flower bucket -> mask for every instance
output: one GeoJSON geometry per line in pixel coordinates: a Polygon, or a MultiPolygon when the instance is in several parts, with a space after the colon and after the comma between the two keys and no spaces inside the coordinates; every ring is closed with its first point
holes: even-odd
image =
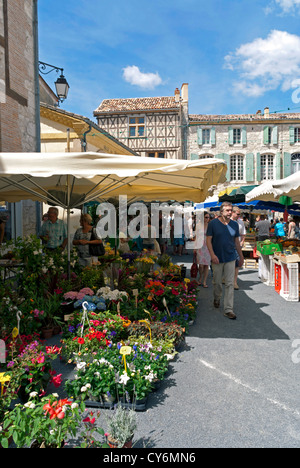
{"type": "Polygon", "coordinates": [[[42,328],[41,331],[41,338],[44,339],[48,339],[52,337],[53,335],[53,328],[42,328]]]}
{"type": "Polygon", "coordinates": [[[119,447],[119,444],[117,440],[111,439],[108,436],[108,444],[110,448],[132,448],[133,442],[133,440],[132,439],[124,444],[123,447],[119,447]]]}

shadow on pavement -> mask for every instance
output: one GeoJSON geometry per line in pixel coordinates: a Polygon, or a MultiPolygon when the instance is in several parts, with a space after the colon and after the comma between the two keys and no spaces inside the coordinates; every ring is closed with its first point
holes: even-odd
{"type": "Polygon", "coordinates": [[[240,289],[235,291],[234,304],[234,311],[237,316],[237,320],[230,320],[223,315],[222,300],[220,309],[213,308],[213,289],[211,275],[208,282],[209,288],[205,289],[200,286],[198,296],[198,308],[197,317],[194,325],[190,330],[189,336],[201,338],[223,338],[246,339],[289,340],[289,336],[279,328],[268,314],[264,312],[264,308],[272,306],[274,300],[274,307],[279,307],[276,303],[277,297],[270,297],[266,286],[262,284],[260,280],[257,280],[257,274],[251,280],[251,273],[242,270],[239,274],[239,279],[240,289]]]}

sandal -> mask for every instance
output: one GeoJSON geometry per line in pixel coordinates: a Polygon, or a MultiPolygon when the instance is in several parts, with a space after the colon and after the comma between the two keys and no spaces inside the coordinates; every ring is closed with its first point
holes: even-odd
{"type": "Polygon", "coordinates": [[[236,319],[236,315],[232,312],[226,312],[228,313],[224,313],[224,316],[232,320],[236,319]]]}
{"type": "Polygon", "coordinates": [[[204,284],[203,285],[202,284],[203,288],[208,288],[208,285],[204,284]]]}

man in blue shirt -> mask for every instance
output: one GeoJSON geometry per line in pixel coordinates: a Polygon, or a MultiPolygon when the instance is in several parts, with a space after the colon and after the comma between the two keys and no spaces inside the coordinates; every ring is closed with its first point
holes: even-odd
{"type": "Polygon", "coordinates": [[[40,236],[45,243],[45,247],[50,250],[54,250],[60,247],[63,251],[66,246],[68,240],[67,237],[67,231],[65,223],[62,220],[58,219],[58,209],[55,207],[50,207],[48,211],[48,220],[44,222],[41,228],[40,236]]]}
{"type": "Polygon", "coordinates": [[[231,220],[232,210],[232,204],[228,202],[224,202],[220,208],[220,216],[211,221],[208,225],[206,238],[207,246],[211,256],[213,275],[213,280],[214,306],[219,309],[222,292],[222,280],[225,279],[224,310],[224,315],[231,320],[237,318],[233,311],[234,293],[234,277],[236,262],[236,252],[238,253],[239,259],[239,268],[243,265],[244,259],[239,240],[239,227],[236,221],[231,220]]]}

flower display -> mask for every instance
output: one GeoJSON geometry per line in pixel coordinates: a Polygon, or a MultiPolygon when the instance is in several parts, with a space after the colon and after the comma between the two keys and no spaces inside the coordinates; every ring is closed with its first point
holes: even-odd
{"type": "Polygon", "coordinates": [[[159,259],[147,252],[120,255],[107,244],[105,255],[97,265],[73,271],[67,276],[64,255],[59,259],[44,252],[37,241],[33,238],[26,241],[18,241],[12,253],[19,260],[28,258],[29,264],[18,270],[18,285],[14,292],[11,287],[0,286],[0,325],[6,348],[6,365],[0,365],[0,372],[5,371],[14,385],[6,384],[0,407],[3,416],[16,392],[25,405],[15,405],[9,416],[4,417],[4,430],[0,431],[0,443],[6,448],[10,435],[18,447],[29,446],[34,439],[39,446],[60,447],[66,438],[76,434],[81,423],[82,448],[99,446],[91,434],[104,435],[103,430],[95,427],[100,413],[90,412],[83,416],[84,402],[89,401],[106,408],[118,402],[122,406],[135,405],[146,400],[148,396],[166,376],[170,360],[176,356],[179,345],[183,343],[190,323],[195,317],[197,305],[196,282],[181,278],[181,267],[172,264],[166,255],[159,259]],[[60,344],[53,345],[40,339],[41,326],[60,321],[61,331],[60,344]],[[62,374],[57,372],[51,362],[59,356],[75,367],[75,376],[64,382],[62,374]],[[47,396],[48,384],[62,389],[64,397],[53,394],[47,396]],[[18,327],[17,339],[12,334],[13,327],[18,327]]]}

